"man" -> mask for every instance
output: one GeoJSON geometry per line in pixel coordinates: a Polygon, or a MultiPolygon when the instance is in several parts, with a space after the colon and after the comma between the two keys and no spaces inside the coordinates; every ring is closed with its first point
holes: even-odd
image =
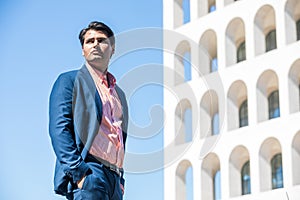
{"type": "Polygon", "coordinates": [[[49,131],[53,147],[56,157],[56,161],[54,181],[54,189],[57,194],[65,195],[67,199],[104,200],[121,200],[124,192],[123,164],[128,120],[128,108],[124,92],[117,86],[114,76],[107,71],[110,59],[115,50],[115,40],[113,31],[106,25],[101,22],[91,22],[88,27],[80,31],[79,37],[82,48],[82,53],[85,59],[85,63],[80,70],[75,70],[61,74],[54,83],[50,96],[49,111],[49,131]]]}

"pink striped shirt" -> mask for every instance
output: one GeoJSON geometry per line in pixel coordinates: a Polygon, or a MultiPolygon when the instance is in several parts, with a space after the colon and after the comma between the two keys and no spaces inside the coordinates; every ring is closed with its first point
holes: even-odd
{"type": "Polygon", "coordinates": [[[102,101],[102,120],[100,126],[99,131],[94,140],[89,152],[93,155],[107,161],[112,164],[120,168],[124,167],[123,166],[124,154],[124,150],[122,130],[121,126],[122,122],[122,106],[119,98],[117,93],[115,89],[116,80],[112,74],[108,72],[106,74],[102,75],[87,64],[86,64],[89,71],[95,83],[97,89],[102,101]],[[108,88],[107,81],[109,81],[109,86],[108,88]]]}

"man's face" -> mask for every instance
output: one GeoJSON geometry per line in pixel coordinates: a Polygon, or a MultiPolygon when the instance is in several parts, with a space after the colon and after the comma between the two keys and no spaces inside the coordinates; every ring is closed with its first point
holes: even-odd
{"type": "Polygon", "coordinates": [[[105,33],[101,31],[90,30],[86,32],[84,41],[82,49],[82,53],[88,63],[93,67],[102,72],[106,71],[111,57],[114,52],[114,46],[111,45],[110,41],[105,33]]]}

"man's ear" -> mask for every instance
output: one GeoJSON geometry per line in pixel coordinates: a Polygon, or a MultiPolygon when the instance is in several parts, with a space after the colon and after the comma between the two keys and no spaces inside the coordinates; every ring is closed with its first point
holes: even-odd
{"type": "Polygon", "coordinates": [[[112,50],[110,58],[112,57],[112,56],[115,52],[115,45],[112,45],[112,50]]]}

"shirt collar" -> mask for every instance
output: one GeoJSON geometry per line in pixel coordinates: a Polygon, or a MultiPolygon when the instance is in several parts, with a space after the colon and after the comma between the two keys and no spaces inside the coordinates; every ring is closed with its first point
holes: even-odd
{"type": "Polygon", "coordinates": [[[109,72],[105,73],[108,75],[106,76],[108,80],[110,88],[111,87],[115,87],[116,83],[116,78],[109,72]]]}
{"type": "Polygon", "coordinates": [[[105,73],[101,73],[96,70],[92,67],[86,62],[86,66],[87,66],[89,72],[97,76],[100,80],[103,85],[106,80],[107,80],[108,83],[110,88],[114,88],[116,84],[116,79],[110,72],[106,71],[105,73]]]}

